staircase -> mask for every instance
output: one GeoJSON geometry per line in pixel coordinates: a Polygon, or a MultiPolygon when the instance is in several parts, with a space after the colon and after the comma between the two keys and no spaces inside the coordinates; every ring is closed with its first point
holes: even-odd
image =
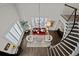
{"type": "MultiPolygon", "coordinates": [[[[69,22],[66,23],[67,26],[66,27],[64,36],[66,34],[68,35],[64,38],[62,39],[64,40],[60,40],[62,41],[57,44],[58,45],[52,46],[52,45],[48,48],[49,54],[49,56],[68,56],[77,55],[79,53],[76,53],[78,49],[79,45],[78,47],[79,43],[79,22],[77,21],[78,19],[76,17],[76,13],[77,9],[73,8],[75,10],[74,19],[73,21],[69,22]]],[[[73,7],[69,6],[67,6],[71,8],[73,7]]]]}

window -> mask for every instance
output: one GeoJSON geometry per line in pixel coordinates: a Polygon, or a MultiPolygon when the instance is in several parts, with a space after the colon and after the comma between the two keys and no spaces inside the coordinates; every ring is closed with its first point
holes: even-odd
{"type": "Polygon", "coordinates": [[[17,23],[15,23],[8,33],[7,32],[6,38],[12,42],[16,44],[17,44],[23,32],[23,30],[20,25],[18,21],[17,23]]]}
{"type": "Polygon", "coordinates": [[[44,27],[45,25],[45,18],[44,17],[40,17],[40,27],[44,27]]]}
{"type": "Polygon", "coordinates": [[[32,21],[32,27],[40,27],[38,26],[42,27],[46,27],[45,26],[46,21],[44,17],[39,17],[41,18],[38,17],[34,18],[33,16],[32,21]]]}
{"type": "Polygon", "coordinates": [[[17,44],[17,40],[8,32],[6,36],[7,39],[13,43],[17,44]]]}

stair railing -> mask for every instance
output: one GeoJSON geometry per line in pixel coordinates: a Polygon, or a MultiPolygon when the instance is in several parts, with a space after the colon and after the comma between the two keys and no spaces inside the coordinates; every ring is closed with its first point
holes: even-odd
{"type": "MultiPolygon", "coordinates": [[[[74,26],[76,20],[76,16],[77,8],[70,6],[66,4],[64,5],[68,7],[69,7],[75,10],[73,12],[69,17],[68,19],[69,21],[71,19],[71,15],[72,17],[74,13],[74,17],[73,24],[70,31],[65,38],[62,39],[66,39],[66,38],[71,32],[74,26]]],[[[52,47],[53,46],[49,46],[53,48],[58,45],[59,43],[55,45],[52,47]]],[[[61,39],[61,41],[62,41],[62,40],[61,39]]]]}
{"type": "Polygon", "coordinates": [[[68,34],[64,39],[66,39],[66,38],[71,32],[74,26],[76,19],[77,14],[76,16],[77,10],[78,9],[69,5],[65,4],[65,6],[69,7],[75,10],[73,12],[70,16],[69,15],[68,22],[71,18],[71,16],[75,16],[74,17],[74,18],[72,26],[69,33],[68,34]],[[73,14],[74,14],[75,15],[73,15],[73,14]]]}
{"type": "MultiPolygon", "coordinates": [[[[77,14],[76,16],[77,8],[70,6],[66,4],[64,5],[68,7],[69,7],[73,9],[74,9],[73,13],[69,16],[68,21],[71,19],[71,15],[72,17],[74,13],[74,18],[72,26],[70,31],[66,37],[64,39],[68,38],[67,37],[71,32],[74,26],[76,19],[77,14]]],[[[52,48],[52,49],[60,44],[60,43],[57,44],[52,47],[51,45],[50,48],[52,48]]],[[[62,41],[62,40],[61,39],[61,41],[62,41]]]]}

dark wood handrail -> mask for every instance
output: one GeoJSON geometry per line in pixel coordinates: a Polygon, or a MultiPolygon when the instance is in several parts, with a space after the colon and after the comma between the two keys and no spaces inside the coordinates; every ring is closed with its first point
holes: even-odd
{"type": "Polygon", "coordinates": [[[74,11],[75,12],[74,10],[70,16],[67,21],[71,20],[70,19],[73,15],[74,11]]]}
{"type": "Polygon", "coordinates": [[[75,10],[76,10],[78,9],[67,4],[64,5],[68,7],[69,7],[75,10]]]}
{"type": "Polygon", "coordinates": [[[67,36],[70,34],[74,26],[76,18],[76,10],[75,12],[74,19],[72,28],[71,29],[68,35],[67,36]]]}
{"type": "MultiPolygon", "coordinates": [[[[74,26],[76,19],[76,15],[77,9],[74,9],[75,14],[74,12],[74,18],[73,25],[70,31],[66,37],[63,39],[67,39],[66,38],[71,32],[74,26]]],[[[69,4],[68,7],[70,7],[69,4]]],[[[72,12],[72,14],[73,14],[73,13],[72,12]]]]}

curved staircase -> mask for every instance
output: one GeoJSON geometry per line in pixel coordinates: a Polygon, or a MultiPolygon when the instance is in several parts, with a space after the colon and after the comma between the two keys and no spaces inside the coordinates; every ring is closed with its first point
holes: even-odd
{"type": "MultiPolygon", "coordinates": [[[[75,13],[74,13],[74,21],[73,22],[68,22],[68,23],[66,23],[67,26],[66,26],[66,29],[65,28],[66,32],[65,33],[68,35],[65,38],[63,38],[63,40],[61,40],[61,42],[59,42],[57,45],[48,47],[48,51],[49,51],[49,56],[70,56],[70,55],[72,56],[72,55],[77,55],[78,54],[78,51],[77,50],[78,50],[78,45],[79,45],[79,22],[77,20],[79,20],[76,18],[77,16],[76,16],[76,11],[78,10],[74,8],[75,13]],[[69,32],[68,31],[69,31],[69,32]],[[68,33],[67,32],[68,32],[68,33]],[[76,53],[77,52],[77,53],[76,53]]],[[[69,8],[70,6],[68,6],[69,8]]],[[[72,8],[72,7],[71,8],[72,8]]]]}
{"type": "Polygon", "coordinates": [[[54,56],[67,56],[72,55],[72,54],[76,49],[78,47],[79,41],[79,29],[78,25],[79,27],[78,23],[76,23],[71,31],[71,32],[68,36],[55,46],[51,46],[48,48],[50,53],[49,54],[49,55],[54,56]],[[75,27],[75,25],[76,25],[76,26],[75,27]],[[75,29],[75,30],[74,31],[74,29],[75,29]]]}

